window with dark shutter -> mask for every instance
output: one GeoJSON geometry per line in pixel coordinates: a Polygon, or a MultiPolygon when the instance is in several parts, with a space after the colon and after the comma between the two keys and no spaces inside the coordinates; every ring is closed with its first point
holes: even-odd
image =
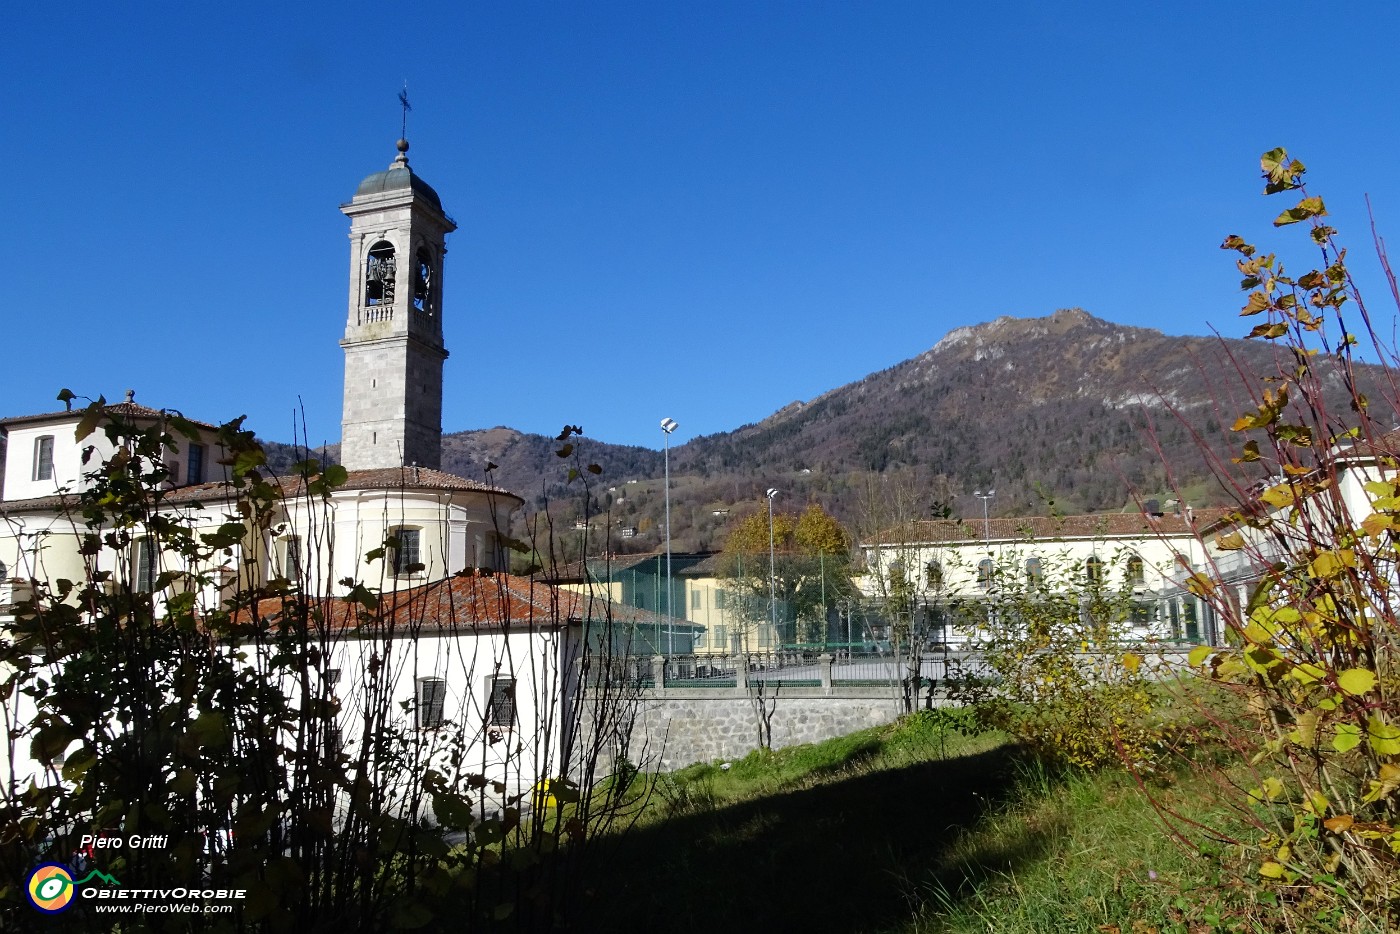
{"type": "Polygon", "coordinates": [[[136,549],[134,575],[134,588],[136,592],[147,593],[152,590],[156,579],[155,552],[151,538],[141,538],[136,543],[136,549]]]}
{"type": "Polygon", "coordinates": [[[429,729],[439,727],[444,722],[444,709],[446,697],[446,681],[440,678],[418,678],[417,717],[417,724],[420,729],[429,729]]]}
{"type": "Polygon", "coordinates": [[[512,728],[515,722],[515,678],[493,678],[490,682],[490,690],[487,714],[487,721],[490,726],[512,728]]]}

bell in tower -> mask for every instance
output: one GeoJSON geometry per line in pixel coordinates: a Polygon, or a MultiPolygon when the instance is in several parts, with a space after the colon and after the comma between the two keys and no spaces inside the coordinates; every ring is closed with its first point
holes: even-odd
{"type": "Polygon", "coordinates": [[[347,469],[356,470],[416,465],[438,469],[441,457],[442,368],[448,354],[443,344],[441,313],[442,277],[446,236],[457,227],[444,211],[437,193],[408,167],[408,141],[398,140],[398,154],[388,169],[366,177],[342,212],[350,218],[350,278],[348,319],[341,344],[345,354],[341,461],[347,469]]]}

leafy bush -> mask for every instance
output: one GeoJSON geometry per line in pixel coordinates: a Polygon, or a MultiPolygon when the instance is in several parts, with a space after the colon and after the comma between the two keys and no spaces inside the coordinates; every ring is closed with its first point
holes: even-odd
{"type": "MultiPolygon", "coordinates": [[[[1231,646],[1197,649],[1190,658],[1203,675],[1238,698],[1239,716],[1225,716],[1211,703],[1201,709],[1227,747],[1238,751],[1252,778],[1241,788],[1222,781],[1223,799],[1252,830],[1232,837],[1241,872],[1268,910],[1257,925],[1291,929],[1316,925],[1340,930],[1391,929],[1400,922],[1400,690],[1397,572],[1400,568],[1400,483],[1392,426],[1396,399],[1369,399],[1357,388],[1358,348],[1368,343],[1383,367],[1392,359],[1371,329],[1372,321],[1320,199],[1305,191],[1303,165],[1278,148],[1261,157],[1266,195],[1297,192],[1302,198],[1278,215],[1274,226],[1303,225],[1321,261],[1301,274],[1287,273],[1281,260],[1232,235],[1221,247],[1234,253],[1248,296],[1241,315],[1263,318],[1248,335],[1278,347],[1278,370],[1261,375],[1254,408],[1232,426],[1244,438],[1232,467],[1220,466],[1239,504],[1215,541],[1216,557],[1188,583],[1228,625],[1231,646]],[[1327,393],[1340,384],[1347,391],[1349,406],[1329,405],[1327,393]],[[1262,466],[1267,479],[1250,487],[1262,466]]],[[[1191,828],[1197,816],[1185,812],[1182,826],[1191,828]]],[[[1393,295],[1397,284],[1383,262],[1393,295]]]]}
{"type": "Polygon", "coordinates": [[[968,646],[978,668],[951,682],[951,696],[973,706],[982,725],[1020,736],[1046,764],[1093,768],[1116,765],[1125,759],[1141,771],[1155,768],[1167,746],[1169,729],[1157,716],[1149,679],[1153,668],[1134,623],[1134,600],[1130,584],[1116,589],[1103,583],[1106,577],[1085,581],[1075,565],[1046,557],[1037,576],[1029,577],[1013,558],[992,569],[986,597],[957,606],[960,625],[972,633],[968,646]]]}

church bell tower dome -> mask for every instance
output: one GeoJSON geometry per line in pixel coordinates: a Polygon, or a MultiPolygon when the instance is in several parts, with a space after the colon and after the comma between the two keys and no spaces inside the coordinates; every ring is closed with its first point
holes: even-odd
{"type": "Polygon", "coordinates": [[[378,195],[408,189],[419,195],[439,212],[443,210],[440,198],[434,189],[414,173],[409,166],[407,155],[409,144],[405,138],[397,141],[398,155],[388,169],[368,175],[360,184],[355,193],[355,197],[378,195]]]}
{"type": "Polygon", "coordinates": [[[399,139],[397,156],[386,170],[368,175],[341,211],[350,218],[349,302],[345,334],[341,341],[345,356],[341,462],[350,470],[410,466],[439,468],[441,455],[442,366],[447,355],[442,336],[442,281],[447,235],[457,228],[445,212],[437,192],[409,168],[407,140],[399,139]]]}

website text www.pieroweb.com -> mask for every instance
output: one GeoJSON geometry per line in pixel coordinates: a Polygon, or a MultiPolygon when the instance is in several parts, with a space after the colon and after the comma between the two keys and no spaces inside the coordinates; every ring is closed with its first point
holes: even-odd
{"type": "Polygon", "coordinates": [[[25,889],[31,907],[44,914],[57,914],[78,908],[97,914],[232,914],[236,905],[248,897],[245,889],[139,883],[118,879],[113,874],[90,866],[95,852],[125,849],[156,849],[165,847],[169,840],[161,835],[120,837],[85,835],[68,863],[49,862],[33,867],[26,880],[25,889]]]}

